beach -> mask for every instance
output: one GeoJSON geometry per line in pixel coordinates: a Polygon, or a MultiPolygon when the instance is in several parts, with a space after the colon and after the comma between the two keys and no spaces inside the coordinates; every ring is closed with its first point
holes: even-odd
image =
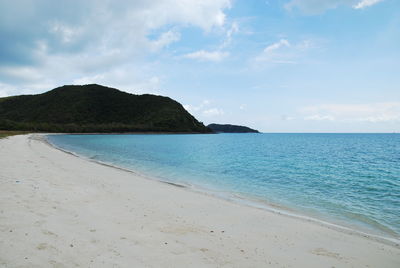
{"type": "Polygon", "coordinates": [[[146,178],[136,173],[96,163],[53,148],[38,135],[19,135],[0,140],[0,267],[7,267],[400,267],[400,247],[394,243],[388,243],[354,232],[341,230],[324,224],[232,202],[177,186],[146,178]]]}

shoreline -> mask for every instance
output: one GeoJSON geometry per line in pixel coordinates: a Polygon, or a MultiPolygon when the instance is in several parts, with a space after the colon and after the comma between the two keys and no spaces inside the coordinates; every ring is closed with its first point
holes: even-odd
{"type": "Polygon", "coordinates": [[[186,134],[190,135],[197,134],[219,134],[215,132],[178,132],[156,131],[147,131],[125,132],[38,132],[26,130],[0,130],[0,133],[15,132],[21,132],[22,134],[43,135],[182,135],[186,134]]]}
{"type": "Polygon", "coordinates": [[[270,212],[287,217],[291,217],[295,219],[320,225],[327,228],[337,231],[366,238],[381,243],[398,248],[400,249],[400,240],[395,237],[390,237],[372,233],[369,233],[365,230],[358,230],[356,225],[349,226],[343,225],[333,222],[315,217],[311,215],[303,214],[299,211],[282,205],[269,202],[259,199],[253,199],[247,196],[238,195],[230,192],[225,197],[217,192],[197,185],[176,183],[146,174],[127,168],[122,167],[111,163],[93,159],[65,149],[57,146],[48,141],[47,136],[53,134],[39,134],[39,140],[51,147],[55,149],[74,156],[81,159],[134,174],[142,178],[167,184],[173,186],[186,189],[188,191],[209,196],[248,207],[256,208],[262,210],[270,212]]]}
{"type": "Polygon", "coordinates": [[[222,199],[208,194],[203,194],[169,183],[146,178],[140,174],[91,161],[66,153],[27,135],[10,137],[0,141],[0,190],[3,194],[0,198],[0,265],[7,267],[52,267],[56,266],[113,267],[270,267],[364,267],[368,265],[374,267],[398,267],[400,263],[400,248],[356,234],[338,231],[323,225],[222,199]]]}

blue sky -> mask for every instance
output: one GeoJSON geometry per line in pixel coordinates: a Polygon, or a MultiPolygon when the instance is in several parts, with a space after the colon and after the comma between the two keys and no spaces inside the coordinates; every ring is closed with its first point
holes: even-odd
{"type": "Polygon", "coordinates": [[[170,96],[180,102],[203,123],[227,123],[247,125],[268,132],[400,132],[400,0],[278,0],[274,1],[216,0],[139,0],[133,1],[89,0],[85,1],[17,0],[0,0],[0,96],[41,93],[65,84],[78,84],[97,83],[138,94],[149,93],[170,96]]]}

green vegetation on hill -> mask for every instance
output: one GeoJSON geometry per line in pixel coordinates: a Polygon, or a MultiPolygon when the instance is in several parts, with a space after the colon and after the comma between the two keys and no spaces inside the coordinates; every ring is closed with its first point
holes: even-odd
{"type": "Polygon", "coordinates": [[[80,86],[70,85],[57,88],[42,94],[34,95],[25,95],[0,98],[0,129],[7,130],[15,130],[86,133],[91,132],[184,132],[207,133],[211,131],[185,110],[181,104],[167,97],[151,95],[134,95],[111,88],[95,84],[80,86]]]}
{"type": "Polygon", "coordinates": [[[210,128],[213,131],[217,133],[259,133],[259,131],[255,130],[245,126],[232,125],[228,124],[211,124],[206,127],[210,128]]]}

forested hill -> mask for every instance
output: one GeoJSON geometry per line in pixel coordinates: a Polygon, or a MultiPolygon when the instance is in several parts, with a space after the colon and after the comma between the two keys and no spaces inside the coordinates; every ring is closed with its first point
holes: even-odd
{"type": "Polygon", "coordinates": [[[234,125],[226,124],[211,124],[207,126],[214,132],[219,133],[259,133],[259,131],[257,130],[255,130],[245,126],[234,125]]]}
{"type": "Polygon", "coordinates": [[[70,85],[59,87],[45,93],[36,95],[24,95],[0,98],[0,130],[21,130],[55,132],[80,132],[84,133],[91,132],[160,132],[207,133],[211,131],[185,110],[181,104],[171,98],[147,94],[143,95],[130,94],[116,89],[94,84],[88,85],[70,85]]]}

